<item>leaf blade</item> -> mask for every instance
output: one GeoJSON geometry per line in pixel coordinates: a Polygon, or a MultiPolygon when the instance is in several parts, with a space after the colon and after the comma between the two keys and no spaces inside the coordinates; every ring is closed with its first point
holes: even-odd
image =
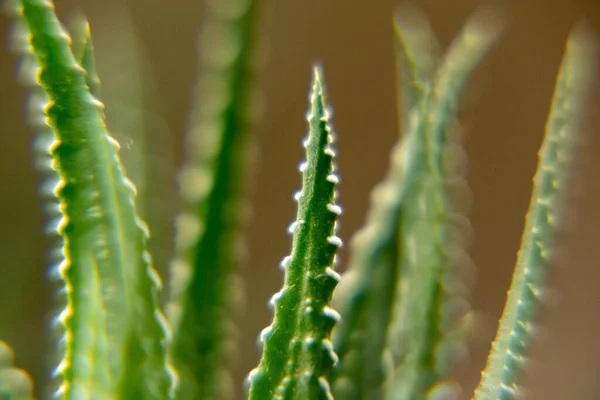
{"type": "Polygon", "coordinates": [[[581,121],[589,83],[592,79],[594,59],[593,53],[595,45],[582,28],[571,32],[557,79],[552,105],[539,155],[538,167],[534,180],[533,191],[514,273],[505,306],[486,366],[473,398],[479,400],[493,399],[504,400],[517,398],[518,392],[517,379],[525,361],[525,351],[531,339],[533,318],[542,296],[544,279],[550,266],[550,253],[558,226],[559,215],[573,161],[578,127],[581,121]]]}
{"type": "MultiPolygon", "coordinates": [[[[82,272],[94,264],[98,266],[104,305],[111,312],[107,322],[110,370],[115,380],[107,389],[107,394],[113,398],[131,398],[131,394],[144,399],[171,398],[173,383],[172,373],[166,361],[166,328],[154,297],[159,281],[150,264],[149,254],[145,251],[146,233],[142,223],[136,216],[134,204],[134,188],[125,177],[117,155],[118,144],[109,135],[103,120],[102,106],[88,91],[84,70],[78,65],[70,49],[70,39],[57,20],[52,1],[36,0],[21,0],[21,13],[29,28],[31,46],[40,66],[39,83],[47,92],[50,102],[46,109],[49,125],[53,128],[56,141],[51,150],[55,167],[62,179],[55,193],[60,198],[63,220],[57,231],[63,236],[63,249],[65,260],[61,272],[63,276],[75,271],[82,272]]],[[[89,354],[78,353],[72,332],[66,331],[67,351],[62,366],[64,381],[59,393],[65,398],[77,397],[92,390],[84,383],[76,389],[68,379],[78,368],[87,366],[89,354]]],[[[83,315],[75,313],[76,305],[71,301],[63,315],[66,327],[82,322],[83,315]]],[[[73,289],[67,283],[67,294],[73,289]]]]}
{"type": "MultiPolygon", "coordinates": [[[[434,362],[425,361],[425,367],[421,368],[422,360],[434,359],[432,342],[440,341],[437,310],[447,306],[440,286],[442,270],[450,268],[451,263],[439,249],[444,238],[441,233],[456,223],[449,218],[457,212],[446,188],[448,176],[465,187],[462,171],[441,161],[451,155],[450,159],[463,156],[458,136],[447,134],[454,123],[455,105],[470,72],[478,63],[482,55],[476,52],[456,67],[456,54],[464,53],[463,36],[456,41],[455,46],[444,59],[442,66],[435,79],[428,63],[411,61],[420,50],[412,47],[425,40],[431,40],[431,32],[420,26],[411,38],[399,30],[397,40],[404,40],[402,48],[409,77],[401,80],[404,86],[399,93],[409,97],[409,106],[400,111],[409,117],[402,128],[404,135],[393,150],[388,175],[373,191],[366,226],[353,238],[348,270],[336,295],[342,312],[342,321],[334,333],[335,346],[341,361],[332,376],[335,397],[347,399],[381,398],[418,398],[439,379],[434,362]],[[441,84],[455,83],[451,90],[441,84]],[[435,115],[443,109],[443,115],[435,115]]],[[[463,254],[462,244],[454,244],[455,252],[463,254]]],[[[484,53],[489,43],[485,42],[480,51],[484,53]]],[[[395,29],[408,29],[401,26],[399,20],[395,29]]],[[[490,43],[497,36],[490,34],[490,43]]]]}
{"type": "Polygon", "coordinates": [[[195,107],[187,134],[186,163],[180,174],[180,190],[187,203],[186,212],[178,218],[177,258],[172,265],[173,277],[169,316],[174,328],[173,358],[182,379],[182,385],[178,395],[183,399],[210,398],[226,399],[235,397],[231,374],[232,354],[237,346],[237,337],[234,323],[237,319],[237,308],[241,303],[238,270],[243,261],[244,241],[240,236],[247,223],[247,178],[252,169],[253,159],[252,115],[253,97],[254,59],[258,42],[256,28],[261,1],[228,0],[210,3],[204,31],[200,34],[202,70],[195,89],[195,107]]]}
{"type": "Polygon", "coordinates": [[[390,345],[397,367],[395,373],[392,398],[400,400],[420,398],[436,385],[444,385],[448,375],[447,366],[457,362],[451,355],[449,360],[439,351],[443,346],[460,344],[452,341],[458,320],[443,318],[455,301],[464,301],[466,289],[456,273],[468,258],[466,251],[468,223],[459,207],[457,195],[468,191],[462,167],[454,168],[453,162],[464,157],[461,140],[455,126],[458,101],[469,77],[499,37],[503,27],[502,22],[492,10],[483,9],[471,17],[444,57],[432,83],[432,91],[425,107],[423,134],[420,139],[424,157],[407,200],[407,208],[411,206],[411,214],[404,217],[402,229],[406,237],[404,245],[397,307],[390,329],[390,345]]]}
{"type": "Polygon", "coordinates": [[[330,146],[333,140],[328,123],[328,117],[319,70],[315,68],[311,98],[311,112],[309,116],[309,136],[304,143],[308,160],[300,167],[303,177],[302,191],[298,195],[298,212],[296,222],[289,228],[293,234],[292,253],[281,262],[285,270],[285,283],[281,291],[272,298],[274,317],[272,325],[264,330],[260,338],[264,345],[260,365],[249,374],[250,390],[249,398],[253,400],[273,398],[292,399],[313,399],[332,398],[326,376],[330,369],[337,360],[330,341],[331,330],[339,317],[328,305],[334,288],[339,280],[339,276],[333,269],[335,253],[341,242],[335,235],[335,223],[340,210],[335,203],[335,185],[338,179],[334,174],[333,151],[330,146]]]}

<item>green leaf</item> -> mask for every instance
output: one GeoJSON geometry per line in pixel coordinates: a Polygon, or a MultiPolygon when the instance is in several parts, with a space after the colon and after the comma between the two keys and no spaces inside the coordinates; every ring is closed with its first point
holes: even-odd
{"type": "Polygon", "coordinates": [[[210,3],[208,17],[201,35],[201,54],[204,69],[197,83],[195,113],[192,117],[188,137],[186,164],[179,175],[182,196],[187,202],[187,212],[179,217],[177,229],[177,258],[172,267],[173,283],[169,317],[174,327],[173,360],[181,378],[181,387],[178,396],[183,399],[233,398],[235,387],[230,374],[232,357],[237,345],[235,326],[240,299],[241,283],[237,272],[243,260],[245,243],[240,236],[247,219],[246,183],[248,174],[252,169],[252,138],[250,134],[253,100],[252,86],[256,40],[255,26],[259,1],[222,0],[210,3]]]}
{"type": "Polygon", "coordinates": [[[13,350],[4,342],[0,341],[0,399],[5,400],[34,400],[33,389],[33,384],[29,375],[24,371],[13,366],[14,360],[13,350]]]}
{"type": "MultiPolygon", "coordinates": [[[[335,298],[340,304],[342,321],[334,333],[335,347],[341,359],[332,377],[335,397],[344,399],[421,398],[430,387],[444,376],[435,350],[441,343],[446,342],[455,324],[451,317],[441,318],[464,297],[464,287],[459,276],[453,277],[457,270],[457,264],[467,259],[462,240],[465,220],[456,204],[458,194],[466,189],[460,161],[464,158],[459,138],[454,129],[454,117],[457,100],[469,76],[499,32],[476,32],[471,21],[446,56],[434,80],[430,80],[431,71],[411,60],[405,67],[410,71],[412,79],[404,79],[400,94],[411,99],[407,122],[404,137],[393,150],[390,169],[386,178],[373,192],[371,206],[366,225],[353,239],[349,267],[335,298]]],[[[420,50],[411,48],[420,42],[414,39],[405,43],[404,54],[415,54],[420,50]]],[[[416,37],[432,37],[424,31],[416,37]]]]}
{"type": "MultiPolygon", "coordinates": [[[[97,262],[92,261],[87,263],[82,262],[80,268],[67,268],[63,265],[60,266],[66,286],[71,288],[70,294],[73,314],[80,318],[61,318],[67,332],[72,332],[73,338],[72,344],[73,360],[78,360],[76,354],[86,355],[93,360],[93,365],[87,368],[77,366],[68,370],[64,364],[59,366],[59,370],[65,368],[65,375],[68,371],[72,374],[66,379],[73,382],[73,393],[80,393],[85,396],[86,390],[93,390],[96,397],[107,399],[111,397],[111,386],[107,331],[106,326],[106,315],[102,298],[102,290],[97,262]]],[[[82,16],[79,20],[81,40],[80,44],[79,63],[85,70],[87,86],[91,94],[98,99],[100,91],[100,81],[96,71],[90,27],[87,21],[82,16]]],[[[69,358],[68,353],[63,363],[69,358]]]]}
{"type": "Polygon", "coordinates": [[[387,346],[387,332],[391,317],[399,270],[400,223],[405,211],[404,203],[407,195],[407,188],[413,185],[414,165],[418,151],[416,137],[422,135],[423,123],[422,115],[430,90],[430,82],[437,60],[434,49],[435,40],[426,19],[418,10],[405,7],[397,13],[394,23],[396,39],[400,105],[399,113],[402,124],[403,139],[393,149],[388,176],[373,190],[370,209],[365,227],[360,230],[352,240],[348,272],[335,294],[335,305],[339,304],[342,320],[334,332],[334,344],[341,361],[332,373],[331,379],[335,396],[343,399],[381,398],[384,394],[384,382],[391,380],[392,362],[387,346]]]}
{"type": "Polygon", "coordinates": [[[333,136],[328,122],[329,116],[324,98],[320,71],[315,68],[311,100],[311,109],[308,117],[309,133],[304,143],[308,159],[300,167],[303,177],[302,191],[297,194],[298,206],[297,220],[290,227],[293,237],[291,255],[283,260],[281,265],[285,270],[285,282],[283,288],[271,300],[274,310],[273,324],[261,332],[261,340],[264,346],[262,358],[258,367],[249,374],[250,392],[249,398],[253,400],[280,399],[332,399],[326,376],[337,360],[330,338],[331,331],[339,316],[329,305],[332,293],[339,280],[339,275],[334,271],[335,253],[342,243],[335,233],[336,220],[341,211],[335,203],[335,186],[338,180],[334,172],[334,152],[331,147],[333,136]]]}
{"type": "Polygon", "coordinates": [[[464,351],[463,323],[468,307],[468,290],[464,281],[464,270],[470,263],[466,250],[469,225],[461,205],[468,188],[464,177],[462,139],[456,128],[455,117],[459,99],[469,77],[502,32],[502,25],[498,15],[485,8],[471,17],[444,57],[431,85],[432,89],[424,109],[423,133],[417,135],[416,163],[412,187],[408,189],[401,229],[402,234],[400,277],[393,316],[388,337],[396,369],[390,398],[399,400],[420,399],[444,387],[451,388],[455,384],[443,382],[464,351]]]}
{"type": "Polygon", "coordinates": [[[160,280],[150,265],[150,257],[145,248],[147,233],[143,224],[136,216],[134,204],[134,188],[124,175],[117,153],[119,145],[109,136],[103,117],[102,106],[88,91],[85,72],[77,63],[70,49],[70,39],[57,20],[52,2],[45,0],[21,0],[21,11],[30,33],[31,47],[40,66],[39,81],[49,98],[46,114],[56,140],[51,149],[55,168],[62,179],[55,192],[60,201],[60,208],[63,218],[57,230],[63,238],[64,261],[59,270],[65,281],[68,305],[60,318],[65,327],[66,355],[59,368],[64,380],[58,392],[65,399],[83,398],[91,395],[114,399],[166,399],[172,397],[174,382],[173,374],[166,361],[166,325],[154,298],[160,280]],[[103,320],[106,325],[106,344],[102,344],[103,336],[92,329],[103,320]],[[102,307],[98,308],[98,292],[102,294],[102,307]],[[103,357],[107,360],[108,368],[103,369],[103,357]],[[99,312],[89,314],[91,307],[99,312]],[[100,315],[102,309],[106,310],[106,316],[100,315]]]}
{"type": "Polygon", "coordinates": [[[392,315],[399,270],[399,245],[402,241],[400,224],[407,211],[404,204],[414,176],[414,165],[418,155],[415,136],[422,133],[423,118],[417,114],[406,138],[395,146],[391,158],[391,165],[387,176],[373,191],[366,225],[352,238],[349,265],[341,284],[335,293],[334,304],[341,310],[342,320],[334,331],[335,350],[341,359],[330,376],[335,398],[344,399],[373,399],[384,398],[385,383],[390,380],[393,373],[393,366],[387,343],[388,330],[392,315]]]}
{"type": "MultiPolygon", "coordinates": [[[[107,375],[108,369],[108,360],[106,356],[106,347],[107,343],[104,319],[106,318],[102,302],[99,282],[95,265],[90,264],[84,268],[67,270],[62,277],[66,284],[71,287],[71,297],[76,300],[77,315],[81,315],[81,324],[73,324],[71,319],[63,321],[67,332],[71,332],[73,346],[78,352],[90,354],[94,362],[93,368],[86,368],[72,374],[70,379],[85,382],[90,386],[96,387],[99,397],[109,384],[107,375]],[[74,286],[73,282],[83,282],[74,286]]],[[[36,131],[35,157],[38,164],[43,173],[47,175],[43,194],[53,194],[54,188],[59,182],[57,173],[51,169],[51,157],[49,149],[53,141],[53,133],[51,128],[46,124],[43,105],[48,102],[48,97],[44,91],[37,83],[35,79],[36,72],[39,67],[35,57],[29,53],[29,44],[20,43],[28,34],[26,27],[19,24],[23,21],[18,21],[15,31],[15,43],[23,58],[20,75],[25,83],[31,86],[31,97],[28,103],[29,121],[36,131]]],[[[80,60],[83,56],[86,42],[91,44],[91,39],[87,22],[83,17],[78,17],[75,26],[80,43],[74,43],[74,47],[82,48],[80,60]]],[[[46,206],[52,218],[60,218],[60,208],[56,198],[52,195],[52,199],[48,199],[46,206]]],[[[88,57],[88,63],[87,68],[93,69],[93,58],[88,57]]],[[[57,245],[57,249],[62,254],[62,249],[57,245]]],[[[64,363],[58,369],[64,368],[64,363]]]]}
{"type": "Polygon", "coordinates": [[[474,400],[507,400],[519,397],[518,378],[526,359],[526,350],[531,340],[535,313],[543,296],[544,280],[552,261],[552,252],[555,235],[559,227],[561,208],[563,204],[573,163],[578,131],[584,113],[586,96],[594,73],[594,43],[584,30],[580,29],[571,34],[562,63],[556,85],[553,102],[546,128],[545,137],[540,150],[538,167],[534,180],[534,187],[515,269],[506,304],[482,379],[475,392],[474,400]]]}
{"type": "Polygon", "coordinates": [[[95,91],[93,85],[95,72],[88,70],[83,59],[86,48],[84,44],[88,27],[82,13],[74,12],[69,22],[69,28],[72,33],[74,54],[88,73],[88,85],[92,90],[92,95],[106,103],[106,121],[114,138],[123,145],[120,159],[137,190],[137,210],[152,232],[148,246],[158,270],[162,275],[171,259],[174,245],[172,238],[172,216],[166,211],[175,203],[178,193],[173,189],[174,183],[172,178],[175,172],[175,166],[171,135],[162,114],[162,108],[151,69],[151,63],[134,25],[129,7],[122,2],[105,2],[100,6],[103,12],[95,14],[94,42],[93,46],[96,56],[94,69],[104,76],[101,93],[95,91]]]}

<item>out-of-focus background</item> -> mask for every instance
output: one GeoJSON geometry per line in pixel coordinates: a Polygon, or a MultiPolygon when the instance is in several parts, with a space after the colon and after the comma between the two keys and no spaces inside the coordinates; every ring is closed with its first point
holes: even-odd
{"type": "MultiPolygon", "coordinates": [[[[265,98],[263,120],[254,129],[261,153],[252,184],[253,220],[248,230],[249,250],[246,269],[246,297],[237,373],[239,383],[258,360],[257,335],[272,317],[266,302],[282,283],[279,260],[289,252],[290,240],[285,230],[296,214],[292,194],[301,185],[297,167],[303,156],[300,144],[306,130],[307,91],[313,62],[322,61],[338,137],[340,186],[340,202],[344,208],[339,236],[347,242],[363,221],[371,188],[384,176],[391,147],[397,137],[392,13],[398,3],[394,1],[305,0],[281,2],[267,1],[260,31],[267,46],[259,79],[265,98]]],[[[479,272],[473,291],[473,305],[478,314],[468,360],[456,370],[468,398],[477,382],[503,306],[520,239],[539,147],[568,30],[584,16],[600,38],[600,3],[596,0],[506,0],[496,2],[509,19],[508,31],[474,76],[464,98],[460,121],[465,129],[473,201],[470,215],[475,235],[471,253],[479,272]]],[[[192,87],[197,71],[197,36],[204,17],[202,1],[167,2],[156,0],[57,0],[57,9],[65,22],[75,6],[86,14],[92,27],[109,120],[114,120],[113,132],[123,145],[123,157],[134,158],[139,147],[155,172],[145,186],[153,198],[147,200],[148,218],[157,232],[152,242],[157,266],[164,274],[172,247],[172,218],[177,209],[175,172],[182,160],[182,137],[186,127],[192,87]],[[150,133],[151,143],[133,140],[141,129],[150,133]],[[142,98],[143,110],[134,108],[136,98],[142,98]]],[[[47,224],[39,194],[43,175],[34,169],[33,145],[34,131],[26,124],[25,107],[29,91],[16,79],[20,56],[10,50],[10,18],[0,14],[0,220],[0,337],[16,348],[18,365],[30,371],[43,394],[54,362],[52,319],[57,313],[57,282],[49,278],[49,250],[55,241],[43,233],[47,224]]],[[[523,381],[526,399],[600,399],[600,312],[600,178],[600,91],[596,82],[591,118],[587,121],[559,248],[523,381]]],[[[474,0],[425,0],[412,2],[425,10],[444,48],[479,2],[474,0]]],[[[347,262],[347,246],[340,258],[340,269],[347,262]]]]}

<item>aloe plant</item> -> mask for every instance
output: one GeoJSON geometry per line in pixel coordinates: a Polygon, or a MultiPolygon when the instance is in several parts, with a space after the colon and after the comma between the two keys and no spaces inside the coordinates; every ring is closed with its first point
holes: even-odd
{"type": "MultiPolygon", "coordinates": [[[[22,75],[42,89],[32,89],[47,106],[30,109],[39,138],[53,136],[52,146],[37,146],[48,151],[58,182],[54,190],[61,220],[56,229],[62,239],[60,272],[67,306],[57,319],[64,329],[62,360],[55,372],[59,375],[56,396],[65,399],[225,399],[234,397],[230,357],[236,342],[235,311],[239,300],[237,271],[247,204],[245,194],[252,151],[250,131],[259,2],[250,0],[210,1],[202,41],[202,61],[188,137],[186,161],[179,176],[181,196],[188,203],[178,222],[167,322],[155,297],[161,285],[147,248],[148,230],[136,211],[135,191],[118,156],[119,145],[110,135],[100,97],[100,82],[89,25],[81,19],[72,40],[59,23],[50,0],[19,0],[17,19],[27,32],[16,37],[20,51],[31,51],[22,75]],[[37,67],[37,80],[28,72],[37,67]]],[[[249,399],[344,399],[407,400],[457,398],[460,385],[451,378],[451,370],[461,361],[469,319],[468,290],[462,271],[470,266],[467,237],[470,229],[462,201],[465,191],[464,152],[456,115],[460,96],[470,76],[503,31],[498,15],[482,10],[471,18],[443,56],[426,19],[420,12],[403,7],[394,21],[397,53],[400,139],[393,149],[388,174],[374,190],[366,223],[351,242],[348,270],[341,278],[335,269],[337,251],[342,243],[335,232],[341,209],[337,202],[334,139],[321,68],[314,68],[302,177],[296,221],[288,228],[292,236],[291,254],[280,263],[285,275],[282,289],[272,297],[273,322],[261,332],[262,357],[247,379],[249,399]]],[[[580,122],[593,69],[591,43],[581,30],[571,35],[560,71],[514,277],[496,339],[474,399],[514,399],[519,392],[519,379],[551,256],[580,122]]],[[[34,398],[28,374],[13,367],[11,350],[0,341],[0,399],[23,400],[34,398]]],[[[47,164],[48,154],[37,158],[47,164]]]]}

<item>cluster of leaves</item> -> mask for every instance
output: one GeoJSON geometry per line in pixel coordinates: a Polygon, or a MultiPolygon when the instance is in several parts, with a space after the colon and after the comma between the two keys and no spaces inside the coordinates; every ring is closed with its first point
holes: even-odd
{"type": "MultiPolygon", "coordinates": [[[[199,112],[191,118],[186,163],[180,174],[181,194],[188,206],[178,219],[177,254],[172,264],[171,295],[165,319],[155,297],[161,283],[147,250],[148,229],[136,213],[134,185],[127,179],[118,155],[119,144],[110,136],[105,120],[89,27],[76,33],[74,45],[56,17],[52,0],[20,0],[15,12],[29,41],[20,41],[23,52],[33,54],[37,80],[45,98],[45,120],[36,119],[39,131],[52,131],[51,166],[58,180],[55,189],[61,220],[56,230],[62,238],[62,260],[58,272],[64,282],[67,304],[58,319],[64,328],[64,344],[57,395],[65,399],[225,399],[234,397],[229,362],[236,343],[235,313],[239,280],[235,271],[240,262],[240,234],[245,222],[245,183],[252,157],[250,130],[257,2],[249,0],[210,1],[202,42],[202,72],[195,88],[199,112]]],[[[261,333],[263,356],[248,378],[249,399],[389,399],[398,400],[456,398],[460,388],[451,378],[452,367],[461,361],[469,322],[468,288],[463,277],[471,264],[467,252],[469,226],[461,200],[467,190],[464,174],[464,152],[455,114],[468,78],[503,31],[499,16],[488,11],[475,14],[442,57],[425,17],[405,8],[395,22],[398,55],[401,138],[392,151],[389,172],[373,193],[367,221],[351,243],[348,271],[342,278],[335,270],[335,255],[342,242],[336,235],[336,222],[342,210],[336,202],[335,152],[322,71],[315,67],[308,116],[309,133],[304,142],[306,161],[301,165],[302,189],[295,195],[299,214],[289,230],[293,237],[291,254],[280,263],[285,273],[284,286],[272,299],[274,322],[261,333]]],[[[579,31],[568,42],[540,155],[540,162],[516,270],[496,340],[474,399],[512,399],[518,394],[517,381],[531,333],[533,313],[540,298],[576,137],[590,67],[589,44],[579,31]]],[[[0,342],[0,399],[32,399],[31,383],[23,373],[11,367],[10,350],[0,342]]]]}

